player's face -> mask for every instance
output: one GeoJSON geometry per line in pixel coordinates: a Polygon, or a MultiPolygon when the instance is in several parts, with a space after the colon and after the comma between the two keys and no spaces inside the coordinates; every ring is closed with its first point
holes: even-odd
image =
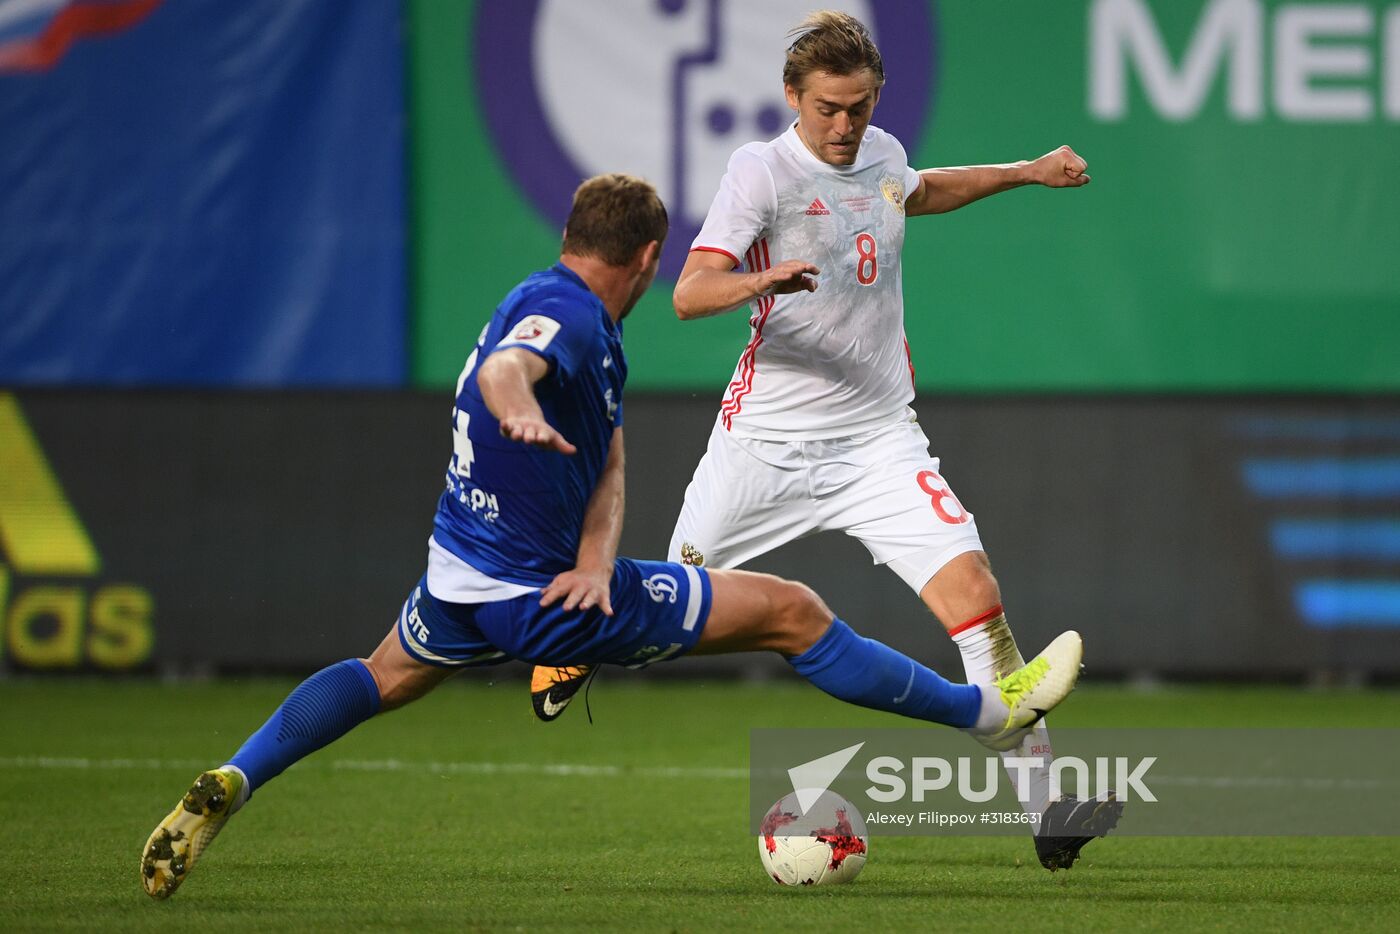
{"type": "Polygon", "coordinates": [[[873,73],[866,69],[851,75],[836,75],[824,72],[814,72],[806,76],[800,89],[791,85],[784,86],[788,104],[797,113],[798,133],[806,145],[821,161],[834,165],[851,165],[856,161],[861,140],[870,122],[880,91],[873,73]]]}

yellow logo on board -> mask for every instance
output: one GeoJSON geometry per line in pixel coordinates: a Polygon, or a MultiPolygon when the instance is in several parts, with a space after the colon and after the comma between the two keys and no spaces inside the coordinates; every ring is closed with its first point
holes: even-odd
{"type": "Polygon", "coordinates": [[[0,623],[3,627],[3,654],[20,667],[38,669],[72,669],[87,664],[117,670],[137,667],[149,658],[154,645],[153,600],[148,590],[130,584],[91,584],[102,571],[101,558],[51,468],[14,395],[0,391],[0,548],[9,565],[0,562],[0,623]]]}

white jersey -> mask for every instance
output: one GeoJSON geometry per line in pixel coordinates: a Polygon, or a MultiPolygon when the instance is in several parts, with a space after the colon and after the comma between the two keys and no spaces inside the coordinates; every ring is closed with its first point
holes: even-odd
{"type": "Polygon", "coordinates": [[[910,167],[903,147],[894,137],[873,126],[867,129],[855,164],[839,167],[822,162],[802,143],[794,126],[772,142],[747,144],[734,153],[703,226],[691,249],[721,253],[751,272],[788,260],[808,261],[821,268],[818,291],[762,297],[751,303],[751,338],[738,363],[721,405],[720,423],[737,436],[775,440],[816,440],[854,435],[902,419],[913,396],[913,370],[904,330],[900,256],[905,232],[904,198],[919,185],[919,174],[910,167]]]}

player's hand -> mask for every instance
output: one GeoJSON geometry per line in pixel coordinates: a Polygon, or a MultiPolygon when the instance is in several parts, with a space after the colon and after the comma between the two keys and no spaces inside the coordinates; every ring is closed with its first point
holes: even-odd
{"type": "Polygon", "coordinates": [[[588,610],[596,606],[608,617],[613,615],[610,599],[611,569],[576,568],[557,575],[543,591],[540,602],[540,606],[549,606],[563,598],[562,609],[566,611],[588,610]]]}
{"type": "Polygon", "coordinates": [[[1033,181],[1048,187],[1080,187],[1089,183],[1092,178],[1086,173],[1087,162],[1070,147],[1062,146],[1031,162],[1028,168],[1033,181]]]}
{"type": "Polygon", "coordinates": [[[567,440],[542,418],[526,416],[509,416],[500,420],[500,433],[510,440],[569,455],[576,453],[576,447],[567,440]]]}
{"type": "Polygon", "coordinates": [[[816,279],[811,277],[819,275],[820,269],[813,264],[798,260],[786,260],[768,269],[756,273],[759,277],[759,295],[788,294],[802,291],[815,292],[818,286],[816,279]]]}

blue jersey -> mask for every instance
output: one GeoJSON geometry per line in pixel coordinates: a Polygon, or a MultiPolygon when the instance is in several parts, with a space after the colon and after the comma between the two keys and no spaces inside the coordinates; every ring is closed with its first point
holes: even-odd
{"type": "Polygon", "coordinates": [[[525,278],[498,306],[459,378],[453,414],[454,449],[434,521],[434,540],[476,569],[497,580],[542,588],[557,574],[574,567],[586,508],[607,461],[613,431],[622,424],[622,395],[626,372],[621,329],[580,277],[561,263],[525,278]],[[499,434],[499,423],[484,403],[475,378],[481,362],[495,350],[517,346],[545,358],[550,372],[533,387],[546,420],[578,449],[572,456],[512,442],[499,434]]]}

